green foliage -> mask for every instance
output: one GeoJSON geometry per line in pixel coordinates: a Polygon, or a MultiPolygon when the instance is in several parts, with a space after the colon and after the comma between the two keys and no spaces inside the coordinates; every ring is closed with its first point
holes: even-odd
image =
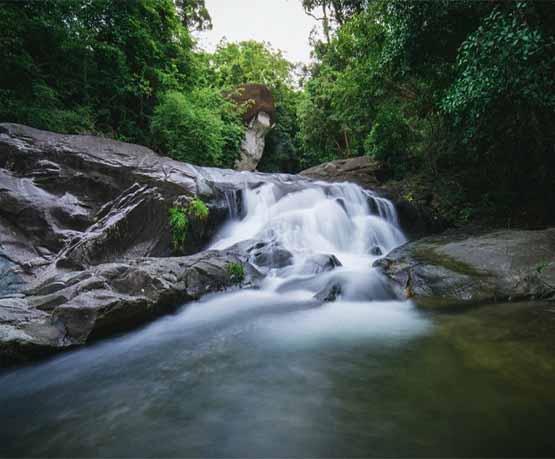
{"type": "Polygon", "coordinates": [[[555,110],[555,92],[551,90],[555,68],[555,40],[553,36],[546,36],[538,25],[530,20],[534,14],[532,6],[525,2],[517,2],[507,12],[497,8],[485,18],[481,26],[466,39],[459,52],[457,77],[443,101],[442,107],[452,118],[454,125],[461,129],[461,138],[468,152],[484,151],[491,155],[501,151],[506,161],[507,155],[520,154],[516,149],[521,149],[528,143],[526,156],[530,157],[530,149],[537,150],[537,155],[550,154],[553,137],[543,134],[553,127],[553,114],[555,110]]]}
{"type": "Polygon", "coordinates": [[[157,94],[169,89],[190,84],[193,76],[192,42],[187,30],[183,28],[172,0],[138,0],[130,2],[62,0],[36,1],[27,0],[16,2],[2,2],[0,13],[0,46],[4,51],[0,56],[0,87],[1,91],[0,117],[1,121],[14,121],[63,132],[100,132],[122,139],[143,143],[147,141],[149,119],[157,100],[157,94]]]}
{"type": "Polygon", "coordinates": [[[266,137],[266,142],[264,154],[261,161],[258,165],[257,169],[263,172],[280,172],[295,173],[302,169],[301,164],[300,146],[298,141],[299,123],[297,113],[297,108],[302,96],[298,91],[291,90],[289,91],[282,91],[280,98],[276,100],[276,122],[275,126],[266,137]]]}
{"type": "Polygon", "coordinates": [[[188,205],[187,210],[187,214],[201,221],[207,221],[209,214],[209,210],[205,203],[201,200],[195,197],[188,205]]]}
{"type": "Polygon", "coordinates": [[[410,140],[411,132],[408,124],[402,113],[396,106],[384,105],[375,117],[372,128],[365,142],[366,153],[385,163],[396,177],[402,177],[408,168],[408,153],[407,149],[410,148],[410,140]]]}
{"type": "Polygon", "coordinates": [[[226,270],[231,279],[235,283],[240,283],[244,281],[245,277],[245,269],[243,265],[244,264],[232,262],[226,265],[226,270]]]}
{"type": "Polygon", "coordinates": [[[196,197],[188,202],[186,206],[177,205],[170,208],[168,212],[172,246],[174,252],[178,253],[184,251],[187,238],[195,234],[190,234],[190,230],[195,230],[195,220],[201,223],[205,223],[209,216],[209,209],[203,201],[196,197]]]}
{"type": "Polygon", "coordinates": [[[185,210],[180,207],[173,207],[169,209],[169,222],[170,226],[172,247],[175,252],[180,252],[183,248],[188,234],[189,222],[185,210]]]}
{"type": "Polygon", "coordinates": [[[544,272],[548,267],[554,264],[555,264],[555,262],[550,262],[546,260],[545,260],[536,267],[536,271],[540,274],[544,272]]]}
{"type": "MultiPolygon", "coordinates": [[[[298,110],[301,163],[308,166],[323,161],[368,153],[381,160],[394,177],[423,174],[433,177],[434,191],[441,194],[448,220],[458,223],[504,215],[509,223],[515,208],[526,206],[531,202],[554,201],[555,191],[553,146],[555,142],[555,93],[553,82],[555,71],[555,5],[551,2],[477,2],[469,0],[376,0],[364,5],[340,25],[326,44],[316,44],[314,51],[316,58],[298,110]]],[[[319,1],[302,3],[310,9],[323,3],[319,1]]],[[[555,214],[553,206],[543,215],[555,214]]]]}
{"type": "Polygon", "coordinates": [[[201,30],[212,29],[212,23],[210,15],[205,4],[205,0],[175,0],[176,7],[180,13],[184,25],[191,29],[201,30]]]}
{"type": "Polygon", "coordinates": [[[240,142],[243,136],[243,130],[241,121],[238,116],[233,116],[234,106],[215,91],[207,89],[203,89],[187,94],[176,91],[169,92],[162,96],[160,102],[155,109],[151,124],[152,136],[152,142],[158,149],[168,154],[175,159],[201,165],[216,166],[231,165],[239,153],[240,142]]]}
{"type": "Polygon", "coordinates": [[[223,89],[232,90],[241,84],[252,83],[258,83],[266,85],[275,95],[292,84],[291,73],[293,66],[283,55],[281,51],[273,49],[270,44],[259,42],[253,40],[236,43],[229,43],[222,39],[214,53],[208,56],[208,72],[210,72],[210,79],[214,86],[223,89]]]}

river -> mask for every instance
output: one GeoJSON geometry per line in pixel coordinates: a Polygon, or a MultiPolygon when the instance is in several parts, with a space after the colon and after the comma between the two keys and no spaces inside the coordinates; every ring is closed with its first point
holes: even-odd
{"type": "Polygon", "coordinates": [[[555,438],[551,430],[555,402],[551,341],[537,336],[516,336],[514,324],[533,323],[538,306],[522,305],[492,306],[461,314],[435,314],[418,309],[412,302],[398,300],[371,263],[405,241],[391,203],[349,184],[331,185],[319,184],[284,194],[277,184],[264,184],[244,192],[242,216],[231,219],[212,243],[214,250],[254,241],[279,249],[277,259],[258,267],[263,277],[257,287],[211,295],[139,330],[23,368],[9,370],[0,375],[0,455],[46,457],[260,457],[547,456],[555,454],[555,438]],[[335,301],[321,302],[321,292],[332,295],[335,301]],[[342,265],[329,269],[336,259],[342,265]]]}

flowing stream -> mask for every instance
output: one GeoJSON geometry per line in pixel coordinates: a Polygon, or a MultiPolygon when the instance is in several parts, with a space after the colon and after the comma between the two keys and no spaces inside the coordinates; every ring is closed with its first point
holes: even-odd
{"type": "MultiPolygon", "coordinates": [[[[549,430],[555,398],[533,385],[552,380],[552,372],[538,375],[528,368],[530,358],[516,364],[516,371],[529,371],[535,382],[517,380],[467,358],[484,350],[457,346],[467,322],[455,317],[437,318],[419,311],[412,303],[397,300],[384,279],[371,267],[374,261],[405,241],[392,203],[350,184],[305,183],[297,187],[282,187],[279,182],[268,182],[244,191],[241,212],[230,201],[231,218],[212,243],[215,250],[239,245],[261,253],[258,268],[263,276],[258,287],[208,296],[137,331],[24,368],[12,370],[0,375],[0,456],[85,457],[283,457],[408,456],[531,455],[555,452],[555,441],[549,430]],[[535,418],[525,418],[532,408],[535,418]]],[[[472,337],[478,344],[488,339],[472,337]]],[[[490,359],[498,355],[490,349],[490,359]]]]}

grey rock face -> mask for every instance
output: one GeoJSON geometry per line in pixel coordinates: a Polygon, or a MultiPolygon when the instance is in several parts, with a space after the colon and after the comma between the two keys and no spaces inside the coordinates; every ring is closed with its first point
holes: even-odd
{"type": "Polygon", "coordinates": [[[259,112],[248,124],[244,139],[241,145],[241,155],[235,165],[235,169],[242,171],[252,171],[256,170],[257,166],[261,159],[265,148],[265,139],[267,135],[273,127],[270,115],[265,112],[259,112]]]}
{"type": "Polygon", "coordinates": [[[91,340],[125,330],[172,310],[174,306],[196,299],[207,293],[222,290],[235,284],[226,267],[231,263],[244,263],[246,259],[229,252],[204,252],[188,257],[158,258],[142,258],[127,262],[101,264],[81,271],[63,272],[59,271],[22,295],[0,298],[0,364],[8,364],[21,361],[33,356],[40,356],[73,346],[85,344],[91,340]]]}
{"type": "Polygon", "coordinates": [[[525,231],[511,230],[499,231],[478,236],[458,235],[460,236],[446,235],[426,238],[406,244],[374,264],[393,280],[399,294],[411,298],[425,306],[445,306],[496,302],[510,300],[549,298],[555,294],[555,265],[549,263],[555,261],[555,228],[541,231],[525,231]]]}
{"type": "Polygon", "coordinates": [[[195,253],[202,249],[228,215],[227,199],[237,201],[243,188],[261,182],[256,175],[246,177],[235,172],[204,169],[159,156],[147,148],[97,137],[60,135],[13,124],[0,124],[0,361],[9,362],[84,343],[113,329],[124,329],[163,312],[175,301],[186,301],[228,285],[224,261],[241,262],[236,257],[212,252],[192,257],[168,258],[171,254],[168,209],[176,203],[198,195],[210,208],[209,219],[201,225],[190,224],[191,235],[183,255],[195,253]]]}

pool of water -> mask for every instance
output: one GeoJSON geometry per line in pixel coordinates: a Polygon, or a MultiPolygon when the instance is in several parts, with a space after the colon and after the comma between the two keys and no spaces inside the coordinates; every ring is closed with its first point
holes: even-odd
{"type": "Polygon", "coordinates": [[[62,355],[37,365],[6,371],[0,375],[0,455],[4,457],[308,457],[555,456],[554,414],[555,410],[554,305],[500,305],[454,314],[442,315],[420,312],[410,301],[338,302],[321,306],[300,293],[280,297],[263,291],[241,291],[204,299],[131,334],[62,355]]]}

